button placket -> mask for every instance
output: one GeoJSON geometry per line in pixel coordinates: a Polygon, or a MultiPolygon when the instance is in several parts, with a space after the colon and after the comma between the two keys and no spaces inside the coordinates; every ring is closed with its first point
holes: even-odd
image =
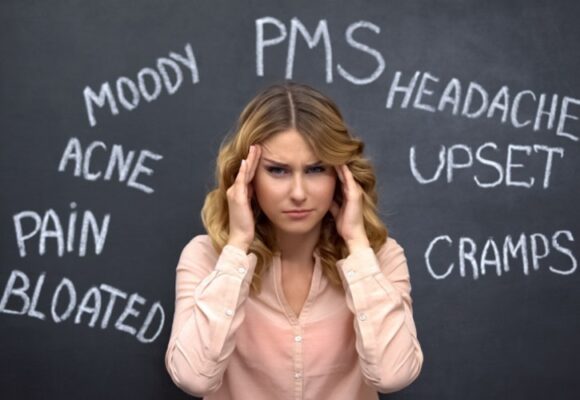
{"type": "Polygon", "coordinates": [[[300,325],[298,325],[294,331],[294,368],[295,398],[298,399],[302,399],[303,393],[303,338],[300,325]]]}

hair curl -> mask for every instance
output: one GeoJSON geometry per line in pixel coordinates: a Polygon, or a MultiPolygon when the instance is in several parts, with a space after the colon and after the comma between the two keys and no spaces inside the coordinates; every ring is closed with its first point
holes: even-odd
{"type": "MultiPolygon", "coordinates": [[[[234,182],[243,159],[247,157],[250,145],[261,143],[277,133],[293,128],[303,135],[315,154],[322,162],[332,166],[347,164],[355,180],[363,189],[363,211],[364,227],[371,246],[376,253],[388,238],[388,230],[377,214],[376,177],[370,161],[363,157],[364,143],[351,134],[337,106],[331,99],[309,86],[288,81],[267,87],[249,102],[240,115],[234,130],[227,135],[221,143],[217,159],[215,177],[217,187],[207,194],[201,213],[201,219],[218,255],[229,241],[229,218],[226,191],[234,182]]],[[[271,264],[277,245],[273,227],[268,219],[261,211],[254,196],[251,203],[255,224],[255,237],[248,250],[258,258],[251,285],[251,294],[260,293],[263,271],[271,264]]],[[[317,245],[323,270],[330,282],[337,287],[343,287],[335,262],[348,256],[348,248],[336,229],[333,217],[329,210],[322,220],[320,237],[317,245]]],[[[340,207],[343,201],[341,181],[337,180],[334,198],[340,207]]]]}

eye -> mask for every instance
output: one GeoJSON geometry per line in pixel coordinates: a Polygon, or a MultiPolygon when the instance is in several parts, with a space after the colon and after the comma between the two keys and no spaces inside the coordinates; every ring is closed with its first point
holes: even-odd
{"type": "Polygon", "coordinates": [[[326,170],[324,166],[314,166],[310,168],[311,172],[313,170],[316,172],[324,172],[326,170]]]}
{"type": "Polygon", "coordinates": [[[266,168],[268,172],[274,175],[281,175],[281,174],[277,172],[281,172],[285,171],[284,168],[272,166],[266,168]]]}

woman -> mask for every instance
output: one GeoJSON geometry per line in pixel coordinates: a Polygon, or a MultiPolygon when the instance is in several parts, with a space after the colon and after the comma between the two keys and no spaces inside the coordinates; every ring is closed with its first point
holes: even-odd
{"type": "Polygon", "coordinates": [[[165,359],[167,369],[174,383],[187,393],[213,400],[247,400],[300,399],[360,400],[378,399],[377,391],[385,393],[400,390],[415,380],[421,370],[423,358],[412,314],[411,286],[404,250],[387,232],[376,211],[375,176],[371,165],[363,156],[363,142],[351,136],[337,107],[332,100],[309,86],[288,82],[267,88],[250,101],[241,114],[236,129],[221,145],[217,161],[216,180],[219,186],[206,196],[201,218],[208,235],[195,236],[183,249],[177,268],[175,315],[165,359]]]}

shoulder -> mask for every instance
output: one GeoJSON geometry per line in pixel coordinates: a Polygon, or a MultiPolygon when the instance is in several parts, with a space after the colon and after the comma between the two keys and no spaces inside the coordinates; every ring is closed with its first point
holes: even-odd
{"type": "Polygon", "coordinates": [[[405,252],[403,247],[397,240],[390,236],[388,236],[387,239],[380,248],[377,253],[377,256],[380,256],[382,258],[386,258],[390,259],[398,257],[405,256],[405,252]]]}
{"type": "Polygon", "coordinates": [[[211,244],[211,238],[206,234],[201,234],[195,236],[189,240],[185,247],[199,246],[200,247],[211,247],[213,248],[211,244]]]}
{"type": "Polygon", "coordinates": [[[194,261],[201,264],[210,263],[215,263],[218,257],[218,255],[212,244],[211,239],[208,234],[200,234],[202,235],[197,235],[192,238],[186,243],[181,252],[181,261],[194,261]]]}
{"type": "Polygon", "coordinates": [[[390,236],[389,236],[385,242],[377,252],[377,257],[379,261],[381,270],[388,276],[392,276],[393,274],[404,277],[409,275],[406,256],[404,248],[397,240],[390,236]]]}

